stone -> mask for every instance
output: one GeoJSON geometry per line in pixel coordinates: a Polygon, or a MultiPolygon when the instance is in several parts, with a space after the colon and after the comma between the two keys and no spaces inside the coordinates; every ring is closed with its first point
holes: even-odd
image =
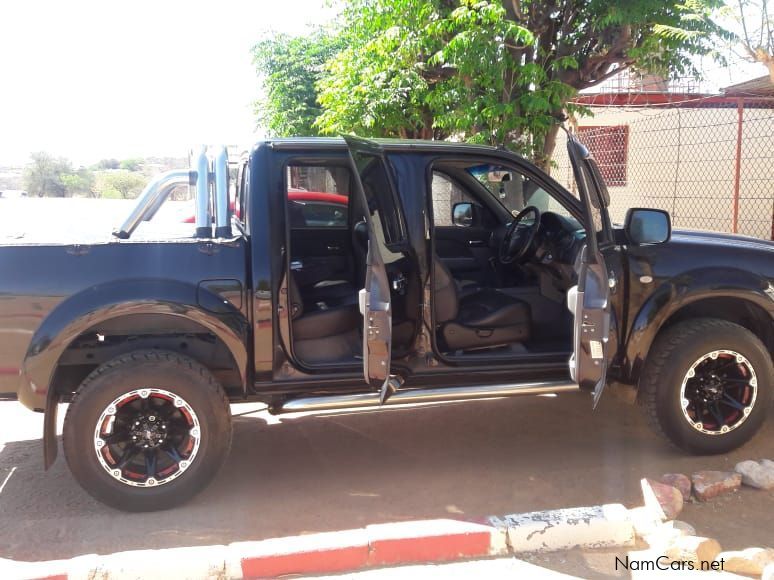
{"type": "Polygon", "coordinates": [[[721,547],[717,540],[705,537],[689,536],[677,536],[665,550],[665,554],[668,559],[674,561],[678,561],[693,562],[698,570],[702,561],[709,562],[716,560],[717,555],[721,552],[721,547]]]}
{"type": "Polygon", "coordinates": [[[774,462],[765,460],[767,465],[762,462],[760,463],[750,460],[739,462],[735,467],[735,472],[741,475],[743,484],[756,488],[766,490],[774,489],[774,462]]]}
{"type": "Polygon", "coordinates": [[[675,529],[680,531],[681,534],[685,536],[692,536],[696,535],[696,531],[694,527],[686,522],[679,520],[675,520],[671,523],[675,529]]]}
{"type": "Polygon", "coordinates": [[[762,459],[760,463],[765,468],[770,469],[774,469],[774,461],[766,459],[762,459]]]}
{"type": "Polygon", "coordinates": [[[636,537],[643,539],[649,536],[657,531],[659,527],[663,525],[662,514],[660,509],[654,514],[654,510],[646,506],[641,506],[629,509],[629,513],[630,519],[633,525],[636,537]]]}
{"type": "Polygon", "coordinates": [[[698,500],[703,501],[707,501],[720,495],[738,490],[741,485],[742,478],[740,474],[732,472],[707,470],[694,473],[692,477],[693,490],[698,500]]]}
{"type": "Polygon", "coordinates": [[[666,522],[661,522],[653,531],[642,538],[648,545],[650,549],[654,549],[658,550],[662,553],[680,537],[686,535],[679,529],[674,527],[671,520],[666,522]]]}
{"type": "Polygon", "coordinates": [[[653,509],[657,514],[659,507],[664,520],[671,520],[675,519],[683,509],[683,495],[676,487],[650,479],[646,478],[641,480],[641,487],[646,507],[653,509]]]}
{"type": "Polygon", "coordinates": [[[774,566],[774,549],[754,547],[739,551],[733,551],[721,552],[716,558],[717,561],[723,560],[723,570],[727,572],[757,576],[762,575],[767,566],[774,566]]]}
{"type": "Polygon", "coordinates": [[[691,496],[691,480],[687,475],[679,473],[669,473],[662,475],[660,481],[663,483],[676,488],[681,492],[684,501],[688,501],[691,496]]]}

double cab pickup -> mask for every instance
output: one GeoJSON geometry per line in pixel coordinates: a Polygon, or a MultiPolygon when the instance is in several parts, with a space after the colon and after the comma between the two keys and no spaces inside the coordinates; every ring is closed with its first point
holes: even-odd
{"type": "Polygon", "coordinates": [[[20,237],[0,246],[0,392],[13,392],[25,407],[45,414],[43,440],[45,467],[57,457],[57,409],[68,402],[62,437],[66,459],[75,478],[94,497],[121,510],[162,510],[188,500],[212,479],[228,454],[232,433],[230,402],[264,402],[273,414],[586,390],[594,406],[605,388],[633,393],[654,430],[688,453],[721,454],[746,443],[762,425],[774,395],[774,243],[724,234],[672,230],[668,212],[630,207],[623,224],[610,223],[609,194],[596,163],[581,142],[567,138],[575,185],[569,190],[524,159],[505,150],[459,143],[357,139],[281,139],[260,142],[232,165],[224,148],[203,149],[193,154],[191,168],[162,175],[150,183],[123,224],[100,240],[40,244],[20,237]],[[188,184],[195,192],[196,218],[162,236],[147,224],[173,188],[188,184]]]}

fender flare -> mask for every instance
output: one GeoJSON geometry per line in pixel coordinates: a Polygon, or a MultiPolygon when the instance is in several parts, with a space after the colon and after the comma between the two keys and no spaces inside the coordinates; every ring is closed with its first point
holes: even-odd
{"type": "Polygon", "coordinates": [[[200,286],[176,281],[152,279],[140,279],[115,282],[88,288],[63,301],[46,317],[33,335],[22,365],[23,380],[18,393],[19,401],[29,408],[45,410],[44,427],[44,461],[46,469],[53,463],[57,452],[55,435],[56,411],[59,397],[51,386],[61,355],[80,334],[97,324],[114,318],[138,314],[158,314],[183,318],[197,323],[224,342],[236,363],[243,385],[247,385],[248,363],[247,341],[249,324],[244,315],[231,304],[200,286]]]}
{"type": "Polygon", "coordinates": [[[768,281],[750,272],[737,269],[722,269],[710,268],[686,272],[665,281],[653,292],[641,306],[634,318],[627,336],[622,363],[623,376],[629,379],[633,385],[637,385],[649,351],[653,343],[666,322],[677,312],[688,305],[707,299],[732,299],[752,303],[769,312],[774,322],[774,301],[765,293],[769,286],[768,281]]]}

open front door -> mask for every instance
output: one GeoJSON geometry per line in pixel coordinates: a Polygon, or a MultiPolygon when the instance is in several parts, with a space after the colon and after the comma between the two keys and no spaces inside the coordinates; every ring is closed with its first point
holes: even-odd
{"type": "Polygon", "coordinates": [[[574,338],[573,353],[569,361],[571,378],[584,390],[593,390],[593,405],[596,407],[606,383],[611,317],[610,292],[607,269],[604,258],[599,249],[599,243],[610,237],[610,227],[607,212],[609,197],[597,165],[587,149],[572,136],[568,135],[567,147],[579,193],[584,206],[585,228],[587,233],[586,244],[577,263],[578,284],[568,292],[568,307],[574,315],[574,338]]]}
{"type": "Polygon", "coordinates": [[[382,403],[395,391],[397,383],[390,374],[392,320],[389,282],[380,247],[385,244],[385,237],[394,226],[385,221],[386,216],[398,216],[397,199],[389,168],[381,148],[374,142],[349,137],[345,139],[349,148],[355,183],[353,193],[357,196],[356,213],[353,219],[356,228],[367,229],[368,242],[364,288],[359,291],[360,312],[363,316],[363,371],[365,380],[373,388],[380,391],[380,399],[382,403]]]}

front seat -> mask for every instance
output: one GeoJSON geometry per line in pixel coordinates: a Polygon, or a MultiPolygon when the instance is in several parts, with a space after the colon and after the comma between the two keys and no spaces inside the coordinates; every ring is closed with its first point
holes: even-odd
{"type": "Polygon", "coordinates": [[[434,303],[436,327],[448,350],[470,350],[511,344],[528,340],[530,336],[531,312],[529,304],[502,292],[489,288],[478,289],[474,292],[461,295],[457,283],[442,260],[436,257],[434,261],[434,303]]]}

